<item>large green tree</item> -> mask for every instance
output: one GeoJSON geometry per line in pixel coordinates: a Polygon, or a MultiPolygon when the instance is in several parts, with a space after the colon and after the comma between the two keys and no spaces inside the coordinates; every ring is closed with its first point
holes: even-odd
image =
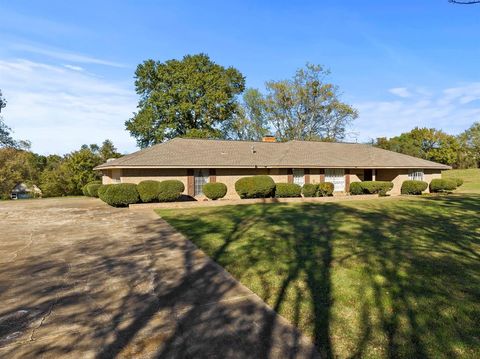
{"type": "Polygon", "coordinates": [[[329,72],[319,65],[307,64],[304,68],[298,69],[293,78],[285,80],[267,82],[266,87],[267,93],[265,102],[267,120],[270,126],[275,130],[277,138],[281,140],[339,140],[344,139],[347,125],[359,115],[354,108],[340,100],[339,88],[335,85],[326,81],[329,72]]]}
{"type": "Polygon", "coordinates": [[[218,137],[222,135],[220,130],[222,123],[230,119],[237,113],[237,95],[244,91],[245,80],[242,74],[236,69],[232,67],[226,68],[213,62],[206,54],[185,55],[182,60],[173,59],[164,62],[148,60],[137,66],[135,74],[135,83],[136,91],[140,96],[138,111],[130,120],[126,121],[126,128],[137,141],[138,145],[143,148],[156,143],[179,136],[188,137],[218,137]]]}
{"type": "Polygon", "coordinates": [[[40,173],[37,161],[37,156],[29,151],[19,149],[12,147],[0,148],[0,198],[3,199],[9,198],[12,190],[17,183],[24,182],[28,184],[37,184],[40,173]]]}
{"type": "Polygon", "coordinates": [[[11,135],[11,129],[4,123],[3,118],[1,114],[3,108],[5,108],[7,103],[0,89],[0,147],[14,147],[16,143],[15,142],[11,135]]]}
{"type": "Polygon", "coordinates": [[[466,168],[471,167],[480,167],[480,122],[475,122],[471,127],[459,135],[458,139],[460,143],[461,149],[459,157],[459,161],[460,167],[466,168]]]}
{"type": "Polygon", "coordinates": [[[266,115],[265,100],[261,92],[257,89],[249,88],[251,89],[246,89],[243,95],[243,101],[239,104],[239,108],[236,114],[229,120],[225,122],[224,129],[224,137],[237,140],[260,140],[269,133],[266,115]]]}
{"type": "Polygon", "coordinates": [[[459,151],[460,145],[456,137],[439,130],[432,128],[420,128],[416,127],[410,131],[389,139],[385,138],[377,138],[375,145],[378,147],[397,152],[449,165],[456,165],[459,151]]]}

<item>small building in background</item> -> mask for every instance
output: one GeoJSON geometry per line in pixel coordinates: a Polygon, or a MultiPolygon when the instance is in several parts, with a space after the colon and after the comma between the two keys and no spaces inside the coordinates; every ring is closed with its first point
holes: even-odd
{"type": "Polygon", "coordinates": [[[42,191],[35,185],[26,185],[28,184],[21,182],[23,183],[19,183],[12,189],[11,194],[11,199],[20,199],[37,198],[42,197],[42,191]]]}

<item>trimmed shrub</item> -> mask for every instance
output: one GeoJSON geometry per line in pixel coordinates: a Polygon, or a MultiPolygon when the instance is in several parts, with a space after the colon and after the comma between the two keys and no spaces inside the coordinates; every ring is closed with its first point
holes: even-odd
{"type": "Polygon", "coordinates": [[[304,197],[315,197],[317,196],[318,188],[319,187],[318,184],[304,184],[303,188],[302,189],[302,193],[304,197]]]}
{"type": "Polygon", "coordinates": [[[370,194],[385,194],[393,188],[393,183],[388,181],[363,181],[365,182],[361,182],[362,190],[363,188],[363,193],[370,194]]]}
{"type": "Polygon", "coordinates": [[[463,185],[464,182],[463,179],[459,178],[453,178],[453,180],[455,180],[457,188],[463,185]]]}
{"type": "Polygon", "coordinates": [[[430,183],[430,192],[436,193],[441,192],[447,192],[455,190],[457,186],[457,182],[455,180],[451,179],[433,179],[430,183]]]}
{"type": "Polygon", "coordinates": [[[185,186],[182,181],[176,180],[165,180],[160,182],[162,183],[173,191],[177,191],[178,192],[183,193],[185,189],[185,186]]]}
{"type": "Polygon", "coordinates": [[[402,183],[401,192],[401,194],[412,195],[421,195],[423,191],[425,191],[428,187],[428,183],[423,181],[415,180],[407,180],[402,183]]]}
{"type": "Polygon", "coordinates": [[[124,207],[139,201],[139,195],[137,189],[137,185],[130,183],[122,183],[120,184],[108,185],[107,189],[100,189],[101,199],[111,206],[118,207],[124,207]]]}
{"type": "Polygon", "coordinates": [[[150,180],[144,180],[146,181],[141,181],[137,186],[137,190],[139,194],[141,201],[145,203],[157,201],[160,191],[160,181],[150,180]]]}
{"type": "Polygon", "coordinates": [[[350,194],[353,195],[359,195],[363,194],[363,190],[362,183],[360,182],[352,182],[350,185],[350,194]]]}
{"type": "Polygon", "coordinates": [[[97,193],[99,198],[105,202],[105,201],[104,197],[106,192],[110,186],[113,186],[113,184],[105,184],[107,185],[102,185],[98,188],[97,193]]]}
{"type": "Polygon", "coordinates": [[[214,183],[207,183],[203,185],[202,190],[206,197],[212,200],[216,200],[222,198],[226,195],[227,191],[227,187],[224,183],[216,182],[214,183]]]}
{"type": "Polygon", "coordinates": [[[382,196],[388,195],[387,194],[393,187],[393,183],[388,181],[365,181],[363,182],[354,182],[350,184],[350,192],[352,195],[369,194],[378,194],[382,196]]]}
{"type": "Polygon", "coordinates": [[[319,197],[323,197],[332,196],[334,191],[334,184],[329,182],[319,183],[318,195],[319,197]]]}
{"type": "Polygon", "coordinates": [[[301,193],[302,189],[298,184],[290,183],[277,183],[275,186],[275,197],[278,198],[299,197],[301,197],[301,193]]]}
{"type": "Polygon", "coordinates": [[[157,198],[160,202],[172,202],[178,200],[181,196],[181,195],[185,188],[183,183],[178,180],[166,180],[160,182],[159,187],[159,192],[157,198]]]}
{"type": "Polygon", "coordinates": [[[90,197],[98,197],[98,190],[101,185],[102,187],[102,184],[100,183],[91,183],[86,185],[86,189],[90,197]]]}
{"type": "Polygon", "coordinates": [[[238,194],[242,199],[247,198],[264,198],[271,197],[274,193],[275,187],[275,183],[271,177],[264,175],[258,175],[260,176],[244,177],[236,181],[235,185],[235,189],[238,194]]]}
{"type": "Polygon", "coordinates": [[[92,181],[86,184],[82,187],[82,192],[84,196],[97,197],[95,194],[95,196],[91,195],[88,189],[88,186],[91,185],[95,184],[102,185],[102,181],[98,180],[94,181],[92,181]]]}

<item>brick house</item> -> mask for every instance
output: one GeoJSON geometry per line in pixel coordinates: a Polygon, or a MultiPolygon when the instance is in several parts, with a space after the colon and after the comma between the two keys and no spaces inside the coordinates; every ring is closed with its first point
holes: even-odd
{"type": "Polygon", "coordinates": [[[350,183],[357,181],[377,180],[391,181],[395,184],[390,194],[400,194],[401,185],[404,180],[413,179],[429,182],[434,178],[440,178],[442,170],[452,168],[445,165],[374,147],[366,144],[301,141],[276,142],[268,137],[261,141],[240,141],[193,139],[177,138],[107,162],[95,168],[103,173],[103,184],[118,183],[138,183],[144,180],[155,180],[178,179],[185,184],[185,194],[195,197],[202,197],[202,184],[209,182],[221,182],[226,184],[228,189],[226,198],[238,198],[234,185],[237,180],[242,177],[262,174],[271,176],[275,182],[286,182],[299,184],[329,182],[334,184],[336,194],[348,192],[350,183]]]}

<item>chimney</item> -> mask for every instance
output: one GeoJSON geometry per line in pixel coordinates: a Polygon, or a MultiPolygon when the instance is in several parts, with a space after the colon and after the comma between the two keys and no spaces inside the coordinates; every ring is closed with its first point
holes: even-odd
{"type": "Polygon", "coordinates": [[[276,138],[272,135],[267,135],[262,138],[262,142],[268,142],[273,143],[271,142],[276,142],[276,138]]]}

